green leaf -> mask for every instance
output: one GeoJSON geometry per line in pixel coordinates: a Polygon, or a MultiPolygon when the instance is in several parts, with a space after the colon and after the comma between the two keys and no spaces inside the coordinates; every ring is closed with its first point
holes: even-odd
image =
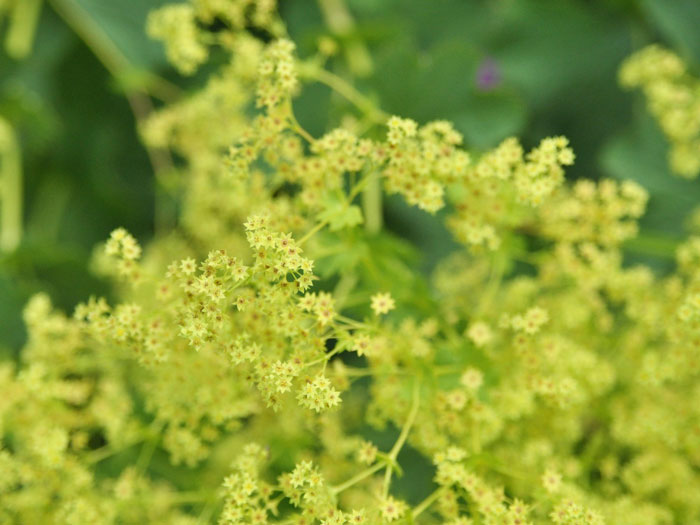
{"type": "Polygon", "coordinates": [[[527,116],[525,106],[518,98],[508,94],[495,92],[472,96],[465,105],[465,110],[454,117],[455,126],[464,135],[467,146],[483,150],[494,146],[507,137],[518,135],[524,127],[527,116]]]}
{"type": "Polygon", "coordinates": [[[362,238],[352,235],[342,239],[338,235],[323,232],[325,233],[318,235],[322,240],[323,249],[320,254],[314,256],[316,273],[320,276],[325,278],[337,274],[341,274],[355,269],[363,258],[367,257],[370,251],[368,246],[362,238]]]}
{"type": "Polygon", "coordinates": [[[337,231],[342,229],[349,228],[362,224],[363,220],[362,212],[358,206],[354,205],[347,206],[347,205],[334,197],[329,197],[324,204],[324,210],[318,217],[323,221],[327,221],[331,231],[337,231]]]}
{"type": "Polygon", "coordinates": [[[643,0],[641,4],[649,19],[656,28],[678,52],[700,63],[700,3],[696,0],[643,0]]]}
{"type": "MultiPolygon", "coordinates": [[[[615,71],[623,57],[628,53],[628,36],[626,27],[610,19],[609,14],[577,2],[525,0],[511,3],[505,10],[500,30],[493,38],[497,49],[494,55],[504,72],[505,79],[522,89],[536,105],[547,104],[552,96],[585,80],[589,88],[593,79],[599,78],[602,72],[615,71]]],[[[613,75],[607,81],[616,82],[613,75]]]]}

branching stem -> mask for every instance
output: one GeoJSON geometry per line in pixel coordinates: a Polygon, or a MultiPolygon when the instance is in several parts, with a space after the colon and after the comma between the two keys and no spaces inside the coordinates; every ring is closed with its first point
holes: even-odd
{"type": "Polygon", "coordinates": [[[388,455],[390,461],[387,462],[387,467],[384,480],[383,489],[383,493],[384,497],[388,496],[390,483],[393,470],[392,463],[395,463],[399,453],[406,441],[417,416],[420,400],[420,383],[417,377],[414,382],[412,397],[412,404],[406,421],[397,440],[388,455]]]}

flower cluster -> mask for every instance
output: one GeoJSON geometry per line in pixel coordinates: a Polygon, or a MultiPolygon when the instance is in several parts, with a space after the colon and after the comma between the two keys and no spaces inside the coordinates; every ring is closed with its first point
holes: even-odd
{"type": "Polygon", "coordinates": [[[656,119],[670,143],[669,163],[672,170],[679,175],[688,178],[696,178],[700,172],[700,80],[690,75],[684,62],[674,53],[657,45],[650,45],[629,57],[620,69],[620,82],[626,89],[639,88],[643,91],[649,110],[656,119]]]}
{"type": "Polygon", "coordinates": [[[113,231],[105,245],[104,253],[114,263],[113,268],[120,277],[127,281],[138,282],[140,275],[140,269],[138,264],[142,251],[140,246],[134,237],[129,234],[124,228],[119,228],[113,231]]]}
{"type": "Polygon", "coordinates": [[[489,485],[484,479],[465,466],[467,454],[463,449],[451,447],[434,455],[434,461],[437,470],[435,481],[441,488],[439,493],[438,506],[443,521],[447,523],[472,523],[470,517],[477,517],[485,523],[499,523],[527,524],[532,523],[529,519],[531,512],[529,506],[517,498],[509,501],[503,493],[502,488],[489,485]],[[468,502],[469,509],[473,509],[468,516],[463,515],[460,508],[462,502],[468,502]]]}
{"type": "Polygon", "coordinates": [[[301,405],[319,412],[323,410],[338,406],[340,402],[340,395],[338,391],[333,388],[329,380],[323,375],[319,375],[308,382],[299,390],[297,397],[301,405]]]}
{"type": "Polygon", "coordinates": [[[167,56],[171,63],[176,66],[182,74],[192,74],[208,57],[208,51],[202,40],[197,24],[195,8],[190,4],[182,4],[168,5],[150,14],[147,26],[149,36],[161,40],[165,43],[167,56]]]}
{"type": "MultiPolygon", "coordinates": [[[[215,42],[227,59],[200,89],[155,112],[141,128],[147,143],[176,153],[179,167],[171,174],[183,195],[179,225],[151,241],[144,249],[123,228],[114,231],[97,257],[98,267],[119,278],[112,300],[92,296],[77,306],[72,318],[54,310],[46,294],[35,295],[23,311],[28,336],[19,361],[0,363],[0,523],[241,523],[352,524],[409,523],[569,525],[697,523],[700,519],[700,239],[696,236],[677,247],[676,267],[663,276],[625,256],[624,243],[635,237],[648,196],[638,184],[608,180],[565,183],[564,170],[575,158],[565,137],[546,138],[528,154],[514,137],[487,152],[469,152],[455,128],[444,120],[425,124],[385,114],[341,76],[320,67],[325,57],[298,58],[270,0],[194,0],[158,10],[150,19],[150,32],[165,40],[167,54],[182,72],[193,73],[215,42]],[[382,225],[382,194],[398,193],[410,204],[431,213],[447,207],[446,225],[465,246],[443,259],[429,278],[404,241],[382,225]],[[294,95],[308,82],[321,82],[349,100],[361,114],[315,138],[296,119],[294,95]]],[[[654,47],[628,62],[621,75],[628,85],[643,85],[680,156],[673,161],[688,174],[698,158],[691,145],[695,114],[688,94],[693,84],[680,61],[654,47]]]]}
{"type": "Polygon", "coordinates": [[[228,2],[213,0],[193,0],[189,2],[166,5],[150,13],[147,22],[147,33],[153,38],[164,42],[167,58],[182,74],[191,75],[209,58],[208,46],[216,41],[212,37],[216,35],[219,44],[229,45],[250,22],[274,34],[280,31],[280,23],[276,11],[276,0],[235,0],[228,2]],[[225,23],[226,29],[215,34],[204,31],[203,26],[211,25],[218,20],[225,23]]]}
{"type": "Polygon", "coordinates": [[[468,169],[466,175],[456,181],[451,189],[451,200],[455,206],[455,213],[449,218],[448,223],[458,240],[472,247],[484,246],[492,250],[497,248],[501,241],[500,230],[516,227],[527,222],[532,213],[532,209],[547,201],[562,184],[564,180],[563,166],[571,165],[575,159],[565,137],[545,138],[537,148],[526,154],[516,138],[506,139],[495,149],[482,155],[476,164],[468,169]]]}
{"type": "Polygon", "coordinates": [[[505,316],[501,321],[501,325],[505,327],[510,327],[514,330],[523,332],[530,335],[537,333],[540,329],[549,319],[547,311],[539,307],[533,307],[523,314],[518,314],[511,317],[505,316]]]}
{"type": "Polygon", "coordinates": [[[465,151],[457,148],[462,142],[462,137],[453,127],[451,123],[444,121],[435,121],[419,128],[415,121],[392,116],[388,121],[387,150],[379,152],[388,158],[388,162],[382,174],[385,180],[385,187],[389,193],[400,193],[409,204],[415,205],[429,212],[433,213],[444,206],[444,186],[449,182],[463,177],[470,162],[470,157],[465,151]]]}
{"type": "Polygon", "coordinates": [[[257,94],[257,105],[272,108],[286,100],[297,86],[297,79],[293,57],[294,45],[291,41],[282,39],[276,41],[267,47],[259,65],[259,71],[260,79],[257,94]]]}
{"type": "Polygon", "coordinates": [[[624,241],[634,237],[637,233],[637,221],[645,211],[648,195],[642,187],[631,181],[618,182],[608,179],[596,183],[588,180],[577,181],[570,190],[563,190],[550,202],[541,208],[542,233],[550,238],[571,243],[589,242],[604,246],[619,245],[624,241]]]}
{"type": "Polygon", "coordinates": [[[223,482],[222,487],[224,494],[224,505],[218,520],[219,525],[232,525],[249,522],[254,523],[263,523],[267,522],[269,514],[277,510],[271,497],[273,492],[272,486],[261,479],[259,473],[267,458],[267,453],[259,446],[255,444],[248,444],[243,449],[241,455],[237,457],[233,464],[234,472],[226,477],[223,482]]]}
{"type": "Polygon", "coordinates": [[[569,500],[561,501],[555,508],[550,515],[551,521],[557,525],[604,525],[604,519],[599,513],[585,508],[581,505],[569,500]]]}

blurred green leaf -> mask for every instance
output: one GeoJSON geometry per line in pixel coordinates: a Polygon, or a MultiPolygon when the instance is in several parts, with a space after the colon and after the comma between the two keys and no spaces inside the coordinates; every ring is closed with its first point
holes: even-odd
{"type": "Polygon", "coordinates": [[[465,137],[466,147],[484,150],[490,148],[507,137],[517,135],[521,132],[525,125],[527,117],[525,105],[513,95],[500,92],[495,92],[474,95],[465,102],[463,111],[454,117],[454,123],[456,127],[465,137]]]}
{"type": "Polygon", "coordinates": [[[355,236],[348,236],[342,237],[332,234],[318,233],[319,237],[322,241],[324,249],[316,258],[315,263],[315,269],[319,276],[325,277],[338,273],[350,271],[356,267],[362,259],[368,255],[369,251],[368,245],[364,242],[359,241],[355,236]]]}
{"type": "Polygon", "coordinates": [[[151,39],[145,34],[145,25],[148,13],[152,10],[171,2],[164,0],[51,0],[56,4],[65,4],[77,7],[77,11],[84,13],[84,24],[93,24],[95,29],[101,31],[121,52],[130,64],[138,68],[151,70],[159,68],[167,64],[162,44],[151,39]]]}
{"type": "Polygon", "coordinates": [[[320,220],[329,222],[330,231],[334,231],[359,225],[363,222],[363,218],[362,213],[359,207],[355,205],[348,206],[343,202],[337,199],[329,198],[324,204],[324,210],[319,216],[320,220]]]}
{"type": "Polygon", "coordinates": [[[523,89],[529,100],[539,106],[560,91],[589,78],[596,78],[600,71],[616,70],[617,66],[628,50],[627,27],[611,19],[603,9],[599,10],[580,2],[553,0],[524,0],[509,3],[503,12],[502,24],[493,37],[493,45],[497,49],[495,56],[502,66],[506,79],[523,89]]]}
{"type": "Polygon", "coordinates": [[[641,5],[649,19],[655,27],[668,41],[674,49],[697,63],[700,63],[700,3],[696,0],[642,0],[641,5]]]}
{"type": "Polygon", "coordinates": [[[0,92],[22,94],[36,103],[43,97],[49,95],[54,84],[55,78],[60,61],[70,45],[74,42],[74,37],[66,26],[55,15],[51,10],[44,8],[41,13],[31,55],[25,59],[18,61],[12,59],[0,50],[0,92]]]}

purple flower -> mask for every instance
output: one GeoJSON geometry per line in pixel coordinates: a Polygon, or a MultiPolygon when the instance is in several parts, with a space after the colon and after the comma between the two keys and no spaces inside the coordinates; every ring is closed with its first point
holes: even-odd
{"type": "Polygon", "coordinates": [[[482,91],[491,91],[500,85],[501,81],[501,71],[496,61],[491,58],[487,57],[481,63],[476,73],[476,78],[475,80],[477,88],[482,91]]]}

